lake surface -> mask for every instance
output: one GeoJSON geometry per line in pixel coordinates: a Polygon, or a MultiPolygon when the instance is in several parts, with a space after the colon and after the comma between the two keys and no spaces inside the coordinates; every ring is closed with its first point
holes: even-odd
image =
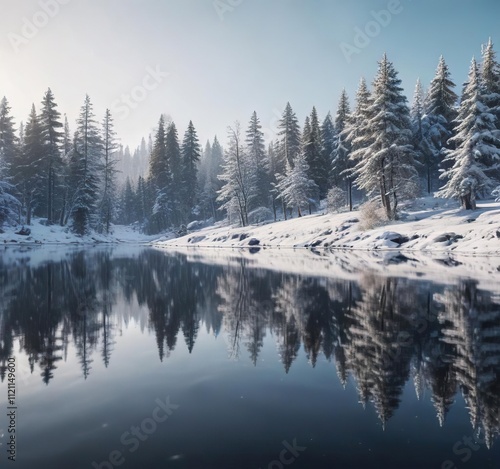
{"type": "Polygon", "coordinates": [[[473,278],[412,279],[363,271],[344,278],[256,268],[247,258],[214,264],[151,248],[116,248],[3,250],[0,255],[0,435],[0,465],[21,468],[273,468],[499,468],[500,455],[500,295],[473,278]],[[16,360],[16,463],[9,463],[7,421],[9,364],[16,360]]]}

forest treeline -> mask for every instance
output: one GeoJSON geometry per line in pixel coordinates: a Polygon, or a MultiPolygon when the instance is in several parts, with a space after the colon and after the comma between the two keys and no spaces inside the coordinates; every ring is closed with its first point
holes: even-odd
{"type": "Polygon", "coordinates": [[[253,113],[245,130],[237,121],[228,130],[228,139],[224,149],[217,137],[202,148],[194,125],[190,121],[181,139],[174,122],[162,115],[147,145],[144,138],[133,159],[118,144],[111,113],[108,109],[101,123],[96,120],[90,98],[86,96],[72,135],[66,118],[63,122],[51,89],[44,95],[39,112],[33,106],[26,123],[16,130],[6,97],[0,103],[0,223],[31,224],[33,216],[44,218],[47,224],[67,225],[78,235],[94,230],[108,233],[113,223],[127,224],[138,223],[147,234],[176,230],[195,220],[214,221],[227,217],[231,223],[248,224],[311,212],[319,208],[324,200],[330,209],[353,208],[356,201],[374,199],[379,203],[387,220],[396,219],[401,202],[426,193],[459,200],[464,209],[475,209],[477,199],[500,196],[500,68],[491,39],[483,48],[480,63],[473,59],[459,98],[445,59],[441,56],[435,75],[426,92],[418,80],[411,106],[405,96],[397,70],[384,54],[371,87],[361,78],[353,107],[345,90],[341,93],[337,111],[320,120],[315,106],[301,127],[292,106],[288,103],[279,121],[275,140],[266,143],[258,113],[253,113]],[[136,162],[139,178],[121,177],[120,171],[133,176],[126,162],[136,162]]]}

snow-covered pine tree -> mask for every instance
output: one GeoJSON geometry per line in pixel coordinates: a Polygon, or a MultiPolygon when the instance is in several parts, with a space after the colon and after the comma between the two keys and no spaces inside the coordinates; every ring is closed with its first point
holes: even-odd
{"type": "Polygon", "coordinates": [[[169,196],[171,200],[171,208],[170,223],[176,226],[180,225],[182,221],[181,204],[183,193],[182,164],[182,157],[177,128],[173,120],[167,128],[165,144],[168,163],[171,174],[171,187],[169,196]]]}
{"type": "Polygon", "coordinates": [[[201,151],[197,133],[192,121],[190,121],[184,136],[181,150],[182,156],[182,190],[183,188],[182,202],[184,207],[182,210],[184,220],[188,221],[192,215],[192,212],[196,203],[196,189],[198,166],[201,155],[201,151]]]}
{"type": "Polygon", "coordinates": [[[70,212],[72,220],[72,230],[79,235],[83,235],[89,231],[91,227],[95,226],[97,215],[96,211],[102,170],[101,158],[102,152],[102,142],[98,126],[93,111],[93,106],[88,95],[86,95],[84,103],[81,108],[79,117],[77,121],[77,129],[75,134],[74,149],[70,162],[72,166],[70,170],[72,182],[71,186],[74,190],[72,204],[70,212]]]}
{"type": "Polygon", "coordinates": [[[21,149],[16,175],[14,179],[21,195],[22,209],[25,215],[25,221],[27,225],[31,225],[33,210],[37,200],[39,200],[41,192],[43,195],[43,170],[45,146],[43,130],[39,117],[36,112],[35,106],[33,103],[31,112],[26,124],[24,139],[24,144],[21,149]]]}
{"type": "Polygon", "coordinates": [[[432,179],[435,168],[436,160],[432,148],[430,148],[428,139],[424,138],[424,127],[423,123],[424,119],[424,108],[424,91],[420,79],[417,79],[410,116],[411,116],[411,125],[413,137],[412,143],[418,155],[417,157],[422,163],[422,170],[426,172],[423,176],[426,180],[427,192],[430,194],[432,190],[432,179]]]}
{"type": "Polygon", "coordinates": [[[318,195],[320,199],[325,198],[328,191],[328,178],[331,167],[331,160],[323,160],[321,151],[322,147],[321,135],[321,131],[317,112],[314,106],[311,113],[307,120],[303,130],[302,141],[302,149],[309,167],[309,173],[310,177],[318,187],[318,195]]]}
{"type": "Polygon", "coordinates": [[[256,174],[256,194],[252,204],[254,208],[269,206],[269,193],[270,189],[269,172],[269,163],[264,140],[264,136],[261,124],[256,112],[254,110],[246,134],[246,141],[247,151],[254,165],[256,174]]]}
{"type": "Polygon", "coordinates": [[[295,159],[293,167],[288,165],[286,176],[279,176],[277,187],[280,198],[289,206],[296,209],[300,218],[303,210],[311,205],[312,199],[316,196],[318,189],[317,185],[309,175],[309,167],[307,162],[305,153],[301,152],[295,159]]]}
{"type": "Polygon", "coordinates": [[[345,174],[351,178],[351,186],[355,182],[354,163],[351,155],[355,151],[369,146],[371,141],[372,136],[368,129],[368,124],[370,120],[370,116],[369,112],[371,101],[371,94],[367,87],[365,79],[361,78],[356,95],[356,105],[354,111],[346,121],[344,130],[341,135],[342,138],[345,143],[345,148],[349,150],[349,171],[345,174]]]}
{"type": "Polygon", "coordinates": [[[328,162],[328,169],[329,187],[336,185],[338,181],[336,180],[335,175],[333,171],[333,163],[332,165],[334,151],[336,142],[336,137],[334,125],[332,117],[329,111],[327,115],[321,125],[321,140],[322,144],[321,151],[321,156],[322,160],[328,162]]]}
{"type": "Polygon", "coordinates": [[[284,111],[281,119],[278,124],[278,132],[280,147],[282,154],[280,157],[284,162],[283,166],[284,170],[286,167],[285,162],[293,166],[294,161],[301,150],[301,138],[300,127],[298,123],[298,120],[289,102],[288,102],[284,111]]]}
{"type": "Polygon", "coordinates": [[[57,176],[60,171],[62,163],[61,157],[60,146],[63,136],[63,123],[60,121],[61,115],[57,108],[51,89],[49,88],[43,97],[40,121],[43,130],[45,151],[43,157],[43,165],[41,169],[43,170],[46,199],[46,205],[47,223],[51,225],[54,221],[55,202],[57,186],[56,182],[57,176]]]}
{"type": "Polygon", "coordinates": [[[220,206],[229,214],[232,209],[236,209],[241,226],[248,226],[248,216],[252,201],[256,194],[256,173],[253,162],[245,148],[241,136],[240,122],[236,122],[234,127],[229,127],[228,131],[229,135],[229,145],[224,154],[223,172],[219,177],[223,184],[219,192],[218,199],[224,205],[220,206]]]}
{"type": "Polygon", "coordinates": [[[483,48],[482,54],[481,77],[485,104],[489,107],[491,111],[497,118],[497,128],[500,128],[500,66],[496,58],[496,54],[492,40],[490,38],[487,44],[483,48]]]}
{"type": "Polygon", "coordinates": [[[459,199],[462,207],[469,210],[475,208],[477,196],[489,195],[498,183],[487,174],[498,166],[486,166],[485,161],[497,161],[500,157],[500,140],[495,136],[496,124],[496,119],[484,102],[484,97],[480,79],[478,66],[476,61],[473,57],[470,68],[468,79],[465,85],[458,116],[456,120],[456,134],[451,140],[455,146],[454,150],[448,151],[446,160],[452,164],[451,168],[443,172],[441,178],[447,180],[446,185],[436,194],[441,197],[459,199]]]}
{"type": "Polygon", "coordinates": [[[11,181],[16,168],[18,153],[18,140],[15,133],[13,118],[10,114],[10,107],[6,98],[4,96],[0,101],[0,226],[9,219],[14,219],[15,211],[20,207],[20,203],[14,195],[15,189],[11,181]]]}
{"type": "Polygon", "coordinates": [[[443,56],[441,55],[435,75],[431,82],[424,103],[424,110],[422,118],[422,142],[419,146],[428,177],[428,193],[432,192],[437,183],[438,177],[438,168],[449,169],[448,165],[443,161],[446,157],[446,152],[453,148],[450,139],[454,133],[454,122],[457,115],[456,106],[458,97],[454,91],[455,85],[451,78],[451,74],[443,56]]]}
{"type": "MultiPolygon", "coordinates": [[[[487,107],[489,111],[495,118],[495,124],[497,131],[495,136],[500,138],[500,66],[496,59],[496,53],[491,38],[488,43],[483,48],[482,58],[483,60],[480,68],[481,72],[481,81],[482,101],[487,107]]],[[[492,167],[498,162],[495,158],[491,159],[486,158],[482,161],[488,167],[492,167]]],[[[496,170],[489,170],[490,175],[500,181],[500,171],[496,170]]]]}
{"type": "Polygon", "coordinates": [[[351,121],[351,114],[348,95],[344,88],[341,94],[334,124],[334,129],[336,137],[332,159],[333,167],[336,181],[338,186],[344,186],[347,196],[347,202],[351,212],[353,207],[352,194],[352,161],[350,160],[351,144],[346,132],[351,121]]]}
{"type": "Polygon", "coordinates": [[[170,217],[171,207],[169,193],[171,186],[171,173],[167,156],[166,145],[166,136],[164,115],[161,115],[159,121],[150,158],[149,171],[149,182],[154,195],[154,202],[152,210],[152,216],[149,229],[150,232],[158,233],[167,228],[167,224],[170,217]]]}
{"type": "Polygon", "coordinates": [[[414,157],[415,153],[412,143],[410,112],[401,86],[401,81],[393,65],[385,54],[379,64],[378,72],[373,84],[372,100],[368,109],[370,119],[366,124],[366,132],[353,142],[359,146],[351,153],[351,157],[356,164],[354,172],[357,176],[356,185],[360,188],[366,190],[370,196],[377,194],[380,198],[388,218],[392,220],[397,219],[397,210],[400,198],[405,197],[409,193],[414,192],[417,184],[417,174],[414,157]],[[368,138],[368,146],[359,144],[368,138]]]}
{"type": "Polygon", "coordinates": [[[224,151],[216,135],[210,149],[210,153],[206,155],[206,177],[203,189],[203,198],[206,202],[210,216],[215,220],[217,220],[217,213],[220,207],[218,199],[218,192],[222,187],[222,183],[219,178],[219,177],[222,172],[222,167],[224,156],[224,151]]]}
{"type": "Polygon", "coordinates": [[[110,110],[106,109],[102,125],[102,151],[103,155],[102,192],[99,209],[99,227],[100,231],[109,234],[112,220],[116,209],[116,188],[117,166],[118,162],[117,157],[117,153],[118,145],[116,139],[116,133],[114,129],[114,122],[110,110]]]}

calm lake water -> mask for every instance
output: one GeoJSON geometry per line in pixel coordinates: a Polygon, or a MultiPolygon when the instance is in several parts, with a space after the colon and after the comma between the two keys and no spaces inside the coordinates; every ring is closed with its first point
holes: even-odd
{"type": "Polygon", "coordinates": [[[6,249],[0,253],[0,429],[0,466],[20,468],[243,468],[475,468],[498,468],[500,459],[500,293],[482,289],[473,277],[445,283],[390,277],[361,272],[350,279],[326,278],[252,268],[248,260],[217,265],[188,260],[185,256],[147,248],[52,250],[42,248],[21,254],[6,249]],[[16,363],[16,463],[8,462],[7,399],[9,357],[16,363]]]}

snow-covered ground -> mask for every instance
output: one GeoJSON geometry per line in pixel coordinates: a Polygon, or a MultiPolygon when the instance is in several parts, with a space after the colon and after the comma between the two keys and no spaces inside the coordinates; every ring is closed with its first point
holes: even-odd
{"type": "Polygon", "coordinates": [[[53,225],[47,226],[41,223],[39,219],[36,219],[31,226],[24,227],[32,231],[28,236],[16,234],[22,227],[10,228],[3,228],[4,232],[0,234],[0,244],[15,244],[19,245],[42,244],[79,244],[122,243],[145,244],[154,240],[160,242],[168,238],[168,236],[160,238],[158,235],[152,236],[145,235],[133,227],[127,226],[113,226],[111,235],[103,235],[95,233],[81,237],[74,234],[66,227],[62,227],[58,225],[53,225]]]}
{"type": "Polygon", "coordinates": [[[406,208],[401,221],[391,222],[370,230],[363,230],[360,221],[360,213],[356,212],[305,216],[301,218],[267,224],[262,226],[205,228],[182,237],[152,243],[164,247],[197,247],[258,248],[256,247],[335,249],[366,250],[391,250],[420,251],[436,253],[450,252],[489,255],[500,255],[500,203],[490,202],[478,204],[477,210],[467,211],[457,208],[456,204],[446,204],[431,198],[423,198],[406,208]]]}
{"type": "Polygon", "coordinates": [[[193,232],[184,237],[145,235],[133,227],[115,226],[111,235],[94,234],[82,237],[76,236],[66,228],[57,225],[45,226],[37,219],[30,228],[31,234],[27,236],[16,234],[20,227],[7,229],[0,236],[0,244],[10,245],[39,244],[98,244],[102,243],[149,244],[161,247],[255,248],[297,248],[367,250],[410,251],[419,251],[433,253],[455,253],[500,256],[500,202],[482,202],[475,211],[467,211],[457,208],[456,204],[428,197],[420,199],[404,209],[401,221],[387,223],[374,229],[364,230],[360,221],[363,217],[358,211],[336,214],[317,214],[274,223],[247,227],[213,226],[193,232]]]}

